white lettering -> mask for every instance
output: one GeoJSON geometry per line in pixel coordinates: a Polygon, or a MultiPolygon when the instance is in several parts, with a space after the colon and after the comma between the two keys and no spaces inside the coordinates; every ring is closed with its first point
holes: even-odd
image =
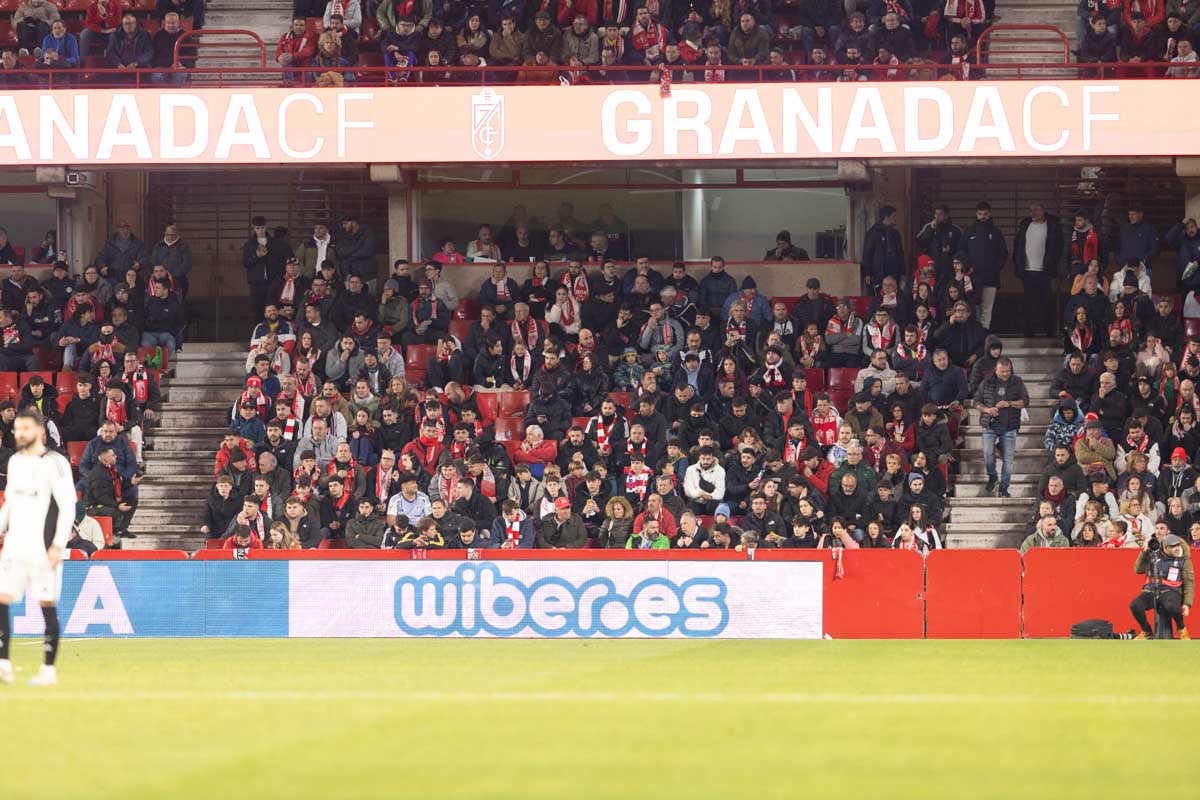
{"type": "Polygon", "coordinates": [[[756,143],[760,154],[768,155],[776,152],[757,91],[748,89],[736,89],[722,136],[719,152],[723,154],[732,154],[738,141],[744,141],[756,143]],[[748,111],[750,118],[750,127],[742,127],[742,118],[748,111]]]}
{"type": "Polygon", "coordinates": [[[958,150],[965,153],[974,153],[979,139],[995,139],[1001,151],[1010,152],[1017,150],[998,88],[993,86],[984,86],[976,88],[964,127],[963,136],[958,150]],[[982,122],[986,111],[993,123],[987,126],[982,122]]]}
{"type": "Polygon", "coordinates": [[[816,89],[817,101],[817,119],[813,117],[809,109],[804,103],[799,92],[793,89],[784,89],[782,96],[783,120],[783,149],[785,153],[798,155],[802,152],[798,142],[797,120],[804,127],[807,137],[811,140],[816,151],[821,154],[831,154],[833,150],[833,135],[832,92],[827,86],[816,89]]]}
{"type": "Polygon", "coordinates": [[[885,153],[894,153],[897,149],[895,139],[889,124],[880,91],[874,88],[859,88],[855,93],[840,148],[842,153],[853,154],[857,152],[859,142],[866,140],[874,140],[878,142],[880,150],[885,153]],[[865,118],[869,110],[872,124],[865,124],[865,118]]]}
{"type": "Polygon", "coordinates": [[[1083,150],[1088,153],[1092,148],[1092,122],[1120,122],[1120,115],[1115,113],[1099,114],[1093,114],[1092,99],[1093,94],[1119,94],[1120,86],[1084,86],[1083,91],[1083,150]]]}
{"type": "Polygon", "coordinates": [[[8,96],[0,96],[0,117],[6,125],[6,132],[0,133],[0,148],[12,148],[16,160],[28,160],[32,158],[31,150],[14,98],[9,94],[8,96]]]}
{"type": "Polygon", "coordinates": [[[131,635],[135,632],[116,585],[109,566],[94,566],[88,569],[75,604],[64,629],[65,634],[87,634],[91,625],[105,626],[113,635],[131,635]]]}
{"type": "Polygon", "coordinates": [[[650,101],[640,92],[635,90],[616,90],[606,96],[601,108],[601,124],[602,142],[612,155],[629,157],[641,155],[650,148],[652,136],[651,120],[632,118],[625,124],[625,130],[621,132],[617,131],[617,109],[624,104],[631,104],[638,115],[648,115],[651,111],[650,101]],[[631,133],[634,138],[626,143],[618,133],[631,133]]]}
{"type": "Polygon", "coordinates": [[[252,148],[256,159],[269,159],[271,154],[253,96],[249,94],[234,94],[230,96],[229,103],[214,152],[214,159],[223,160],[229,159],[233,146],[246,146],[252,148]],[[240,128],[239,122],[245,117],[245,129],[240,128]]]}
{"type": "Polygon", "coordinates": [[[39,130],[39,159],[50,161],[56,160],[54,132],[58,132],[73,158],[83,160],[88,158],[89,131],[88,98],[85,93],[74,94],[73,126],[66,118],[62,110],[55,100],[55,96],[47,93],[39,96],[40,123],[39,130]]]}
{"type": "Polygon", "coordinates": [[[943,89],[931,86],[904,87],[904,148],[906,153],[926,153],[941,152],[950,146],[953,135],[953,102],[948,93],[943,89]],[[935,134],[925,139],[921,134],[921,105],[925,102],[932,102],[937,110],[935,134]]]}
{"type": "Polygon", "coordinates": [[[1058,99],[1061,106],[1065,109],[1069,108],[1069,101],[1065,91],[1056,86],[1039,86],[1027,93],[1023,102],[1022,114],[1023,132],[1027,144],[1033,149],[1040,152],[1052,152],[1063,149],[1069,139],[1069,132],[1064,128],[1060,128],[1060,135],[1057,140],[1049,144],[1043,143],[1034,136],[1032,101],[1041,94],[1052,94],[1058,99]]]}
{"type": "Polygon", "coordinates": [[[324,114],[324,108],[319,98],[311,93],[302,92],[294,94],[290,94],[281,101],[278,111],[278,135],[280,148],[284,154],[290,158],[302,160],[310,159],[319,154],[324,145],[324,139],[321,135],[314,137],[314,145],[309,150],[295,150],[290,146],[287,135],[287,110],[293,102],[305,102],[310,104],[318,115],[324,114]]]}
{"type": "Polygon", "coordinates": [[[337,94],[338,102],[338,139],[337,152],[338,158],[345,158],[347,150],[346,145],[346,132],[351,129],[373,129],[376,124],[372,121],[353,121],[348,119],[347,110],[348,103],[352,101],[373,101],[373,94],[364,92],[350,93],[341,93],[337,94]]]}
{"type": "MultiPolygon", "coordinates": [[[[663,100],[663,120],[664,154],[669,155],[679,155],[679,134],[684,131],[694,133],[696,137],[695,154],[700,155],[711,155],[713,146],[711,130],[709,126],[712,109],[710,96],[705,92],[689,89],[674,89],[670,97],[663,100]],[[695,113],[687,117],[680,113],[680,105],[689,105],[695,107],[695,113]]],[[[637,98],[644,99],[643,95],[637,94],[637,98]]]]}
{"type": "Polygon", "coordinates": [[[97,160],[107,160],[112,158],[114,149],[118,147],[132,147],[138,159],[151,159],[152,155],[147,133],[134,94],[118,94],[113,96],[107,117],[101,133],[96,155],[97,160]],[[123,122],[127,119],[127,131],[123,130],[123,122]]]}
{"type": "Polygon", "coordinates": [[[160,151],[159,156],[163,159],[176,159],[180,160],[197,158],[204,152],[208,145],[210,130],[208,108],[198,96],[187,94],[162,94],[160,98],[160,151]],[[191,112],[193,127],[193,136],[190,142],[183,144],[176,142],[177,129],[176,124],[177,110],[186,109],[191,112]]]}

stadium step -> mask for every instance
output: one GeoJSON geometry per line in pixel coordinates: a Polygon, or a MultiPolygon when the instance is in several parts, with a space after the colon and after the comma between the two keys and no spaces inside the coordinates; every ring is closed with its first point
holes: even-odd
{"type": "MultiPolygon", "coordinates": [[[[1013,471],[1027,473],[1039,473],[1045,466],[1048,460],[1047,452],[1040,450],[1023,450],[1019,449],[1014,453],[1013,462],[1013,471]]],[[[959,475],[986,475],[986,470],[981,450],[961,450],[957,452],[959,475]]],[[[1000,467],[1000,460],[997,456],[997,471],[1000,467]]]]}
{"type": "Polygon", "coordinates": [[[1001,523],[985,525],[951,523],[945,526],[943,533],[944,544],[947,548],[962,549],[999,548],[1017,548],[1025,537],[1024,532],[1024,523],[1001,523]]]}
{"type": "MultiPolygon", "coordinates": [[[[1047,425],[1030,425],[1022,426],[1017,438],[1017,446],[1019,450],[1030,450],[1042,448],[1047,425]]],[[[978,439],[981,435],[983,429],[978,426],[965,426],[960,429],[964,437],[978,439]]]]}
{"type": "Polygon", "coordinates": [[[998,523],[1024,522],[1030,513],[1031,498],[1012,498],[980,497],[978,498],[963,498],[962,502],[954,502],[950,508],[950,523],[986,525],[998,523]]]}
{"type": "Polygon", "coordinates": [[[198,532],[199,524],[158,525],[152,528],[139,525],[136,515],[134,522],[130,527],[130,531],[139,537],[135,539],[124,539],[122,545],[122,549],[135,550],[175,549],[193,552],[204,547],[204,535],[198,532]]]}
{"type": "Polygon", "coordinates": [[[218,427],[193,427],[185,429],[158,430],[146,438],[151,447],[153,451],[161,453],[204,451],[215,448],[226,432],[227,426],[218,427]]]}

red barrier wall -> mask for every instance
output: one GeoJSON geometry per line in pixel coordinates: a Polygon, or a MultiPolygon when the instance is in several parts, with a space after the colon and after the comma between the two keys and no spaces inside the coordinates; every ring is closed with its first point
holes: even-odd
{"type": "Polygon", "coordinates": [[[1096,618],[1111,620],[1119,631],[1135,626],[1129,611],[1129,604],[1144,583],[1144,576],[1136,575],[1133,568],[1138,553],[1136,549],[1099,550],[1095,549],[1033,549],[1024,556],[1024,632],[1026,637],[1058,637],[1069,636],[1071,624],[1085,619],[1096,618]]]}
{"type": "Polygon", "coordinates": [[[835,580],[833,560],[827,557],[824,605],[825,632],[834,638],[922,638],[924,631],[925,604],[923,599],[924,579],[924,565],[922,557],[912,551],[860,549],[844,551],[843,564],[844,577],[835,580]]]}
{"type": "Polygon", "coordinates": [[[1022,559],[1017,550],[938,550],[930,553],[926,560],[925,583],[925,637],[930,638],[1019,638],[1021,634],[1022,582],[1022,559]]]}

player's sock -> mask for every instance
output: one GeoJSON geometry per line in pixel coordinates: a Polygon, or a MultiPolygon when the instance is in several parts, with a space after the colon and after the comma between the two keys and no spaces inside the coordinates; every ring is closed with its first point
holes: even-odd
{"type": "Polygon", "coordinates": [[[9,647],[11,634],[9,606],[6,604],[0,604],[0,660],[9,660],[9,647]]]}
{"type": "Polygon", "coordinates": [[[54,666],[59,645],[60,629],[56,606],[43,606],[42,611],[45,622],[45,633],[44,638],[45,658],[44,663],[48,666],[54,666]]]}

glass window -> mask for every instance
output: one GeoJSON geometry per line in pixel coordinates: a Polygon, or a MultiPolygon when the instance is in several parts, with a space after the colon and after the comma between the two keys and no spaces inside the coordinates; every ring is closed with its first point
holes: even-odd
{"type": "Polygon", "coordinates": [[[805,249],[811,258],[837,259],[845,256],[845,241],[848,207],[848,200],[843,188],[811,189],[761,189],[705,189],[704,196],[706,206],[705,229],[705,249],[707,253],[719,254],[730,260],[758,260],[775,246],[775,235],[782,230],[789,230],[794,247],[805,249]]]}

